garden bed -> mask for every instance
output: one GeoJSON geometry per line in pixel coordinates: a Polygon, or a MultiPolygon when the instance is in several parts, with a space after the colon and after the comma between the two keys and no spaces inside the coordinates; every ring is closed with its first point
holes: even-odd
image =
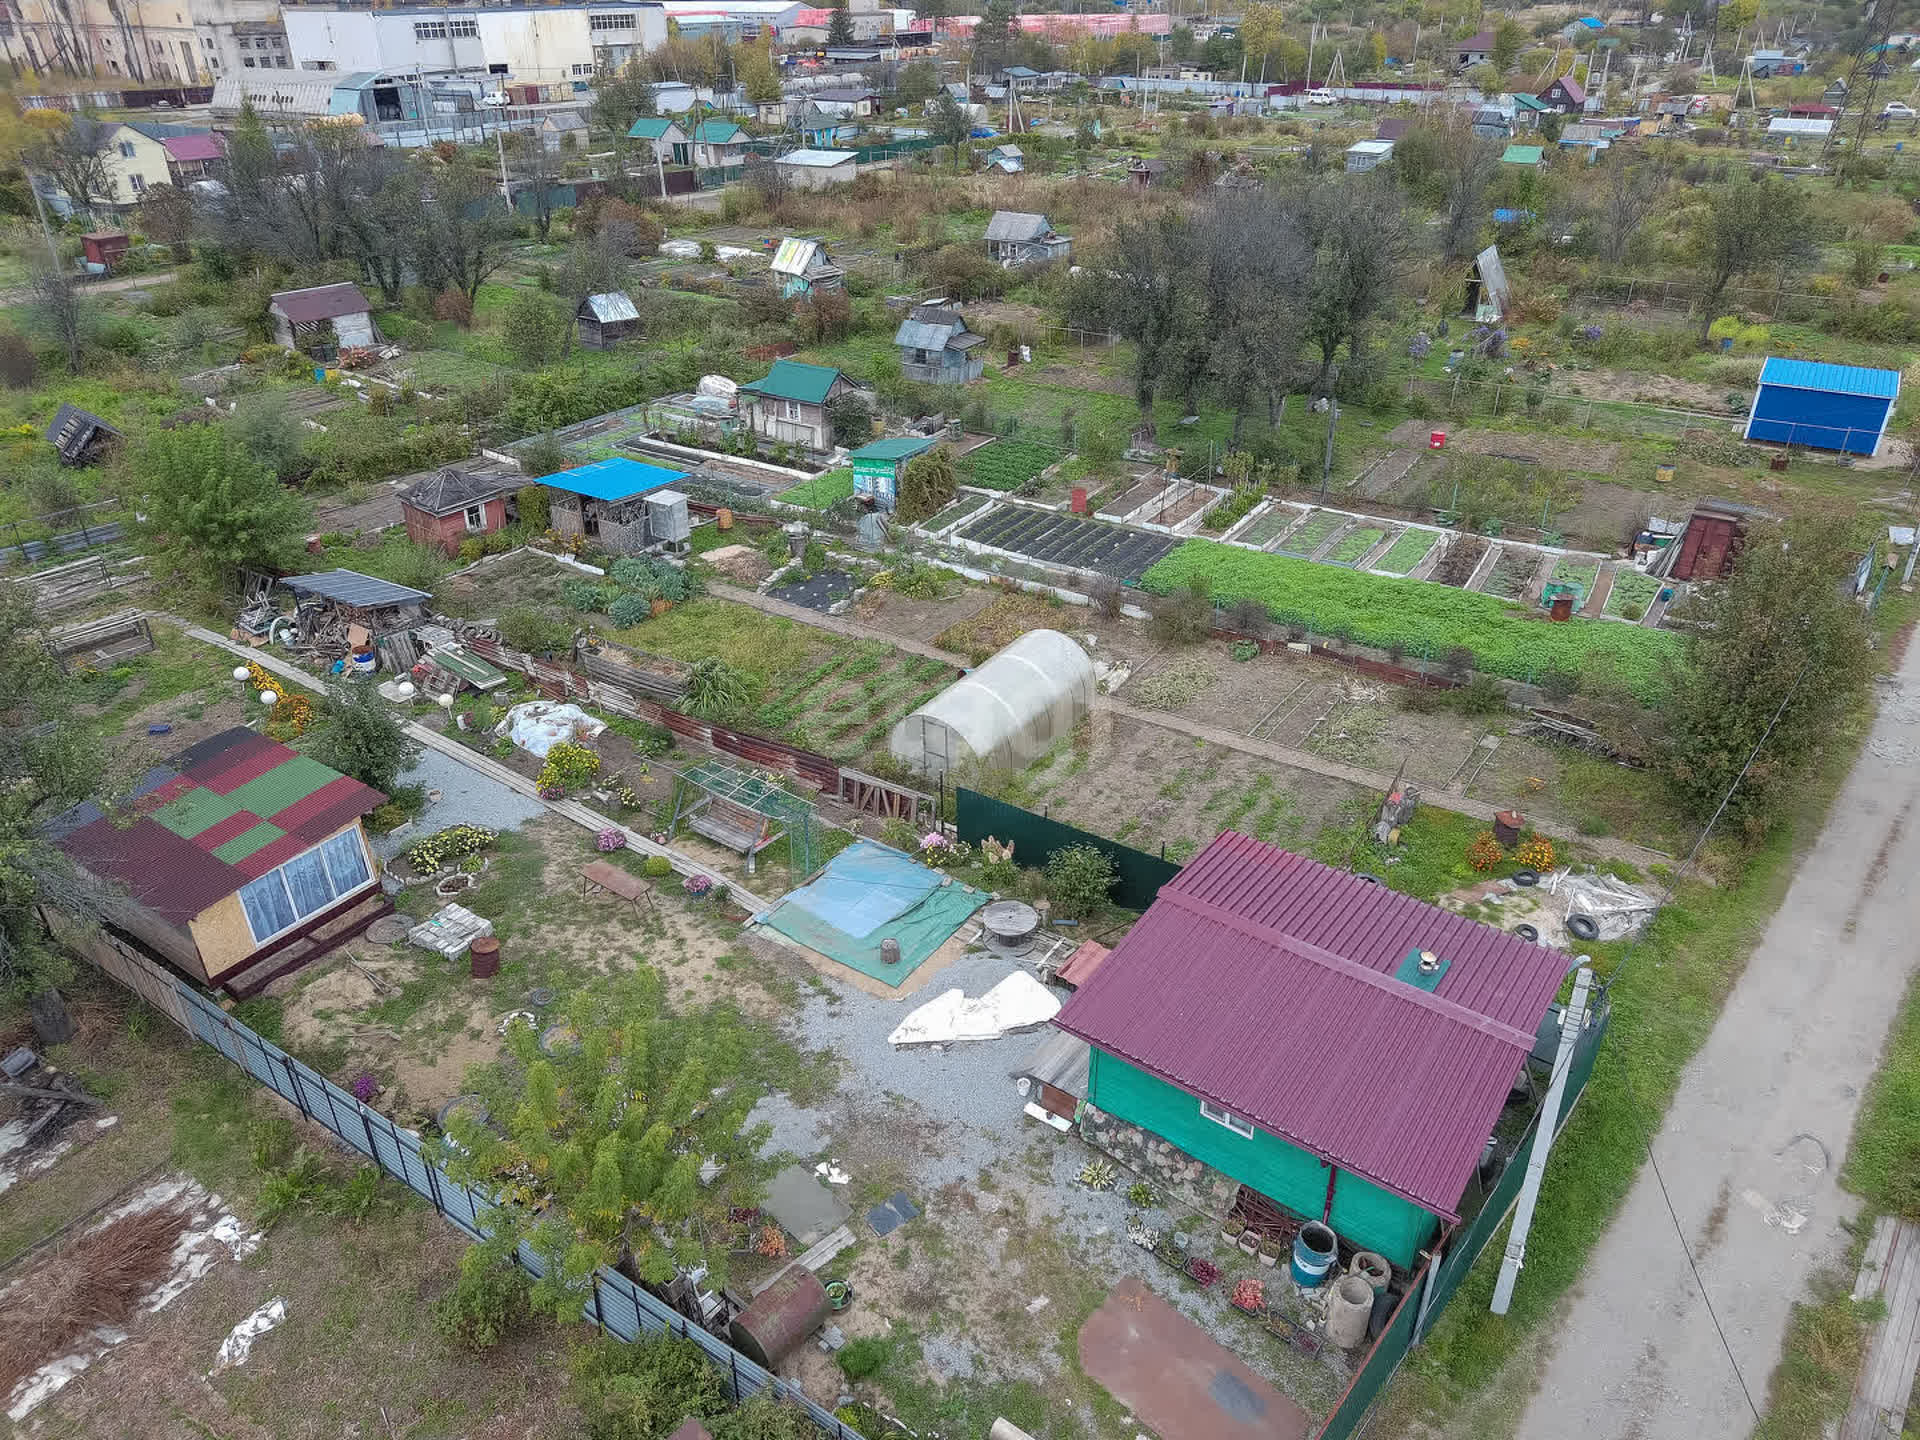
{"type": "Polygon", "coordinates": [[[815,574],[772,587],[767,592],[771,598],[823,613],[829,613],[833,607],[850,598],[862,582],[862,578],[842,569],[823,569],[815,574]]]}
{"type": "Polygon", "coordinates": [[[1659,593],[1663,582],[1639,573],[1623,565],[1616,568],[1604,610],[1605,615],[1636,621],[1642,617],[1659,593]]]}
{"type": "Polygon", "coordinates": [[[1512,614],[1500,599],[1421,582],[1391,579],[1193,539],[1151,567],[1143,578],[1143,587],[1161,594],[1205,576],[1215,601],[1259,600],[1278,622],[1322,629],[1339,623],[1361,644],[1383,649],[1396,644],[1413,653],[1438,654],[1458,645],[1470,649],[1484,672],[1530,682],[1551,668],[1586,676],[1610,669],[1644,700],[1659,694],[1664,659],[1673,652],[1675,637],[1660,631],[1575,621],[1561,625],[1512,614]]]}
{"type": "Polygon", "coordinates": [[[1033,442],[1001,439],[975,449],[962,458],[958,468],[963,482],[985,488],[1008,492],[1020,489],[1061,457],[1055,451],[1033,442]]]}
{"type": "Polygon", "coordinates": [[[1406,575],[1418,566],[1431,551],[1440,538],[1436,531],[1409,529],[1400,534],[1375,565],[1375,569],[1397,575],[1406,575]]]}
{"type": "Polygon", "coordinates": [[[973,514],[992,502],[985,496],[971,495],[962,497],[922,524],[920,528],[930,532],[938,532],[973,514]]]}
{"type": "Polygon", "coordinates": [[[1302,512],[1290,506],[1277,505],[1274,509],[1259,517],[1237,536],[1236,540],[1254,546],[1263,546],[1301,518],[1302,512]]]}
{"type": "Polygon", "coordinates": [[[1328,563],[1343,565],[1355,565],[1384,538],[1386,533],[1383,528],[1361,527],[1348,533],[1334,547],[1326,558],[1328,563]]]}
{"type": "Polygon", "coordinates": [[[962,538],[1046,563],[1111,574],[1125,581],[1135,580],[1173,549],[1175,542],[1165,537],[1062,514],[1009,505],[993,512],[961,531],[962,538]]]}
{"type": "Polygon", "coordinates": [[[1348,521],[1348,517],[1331,512],[1319,511],[1312,513],[1305,523],[1282,543],[1278,553],[1303,557],[1309,555],[1348,521]]]}
{"type": "Polygon", "coordinates": [[[1499,557],[1482,587],[1482,593],[1517,602],[1523,598],[1538,567],[1538,555],[1530,550],[1506,549],[1499,557]]]}
{"type": "Polygon", "coordinates": [[[842,467],[824,473],[780,493],[776,497],[780,502],[815,510],[824,510],[854,493],[854,476],[850,467],[842,467]]]}

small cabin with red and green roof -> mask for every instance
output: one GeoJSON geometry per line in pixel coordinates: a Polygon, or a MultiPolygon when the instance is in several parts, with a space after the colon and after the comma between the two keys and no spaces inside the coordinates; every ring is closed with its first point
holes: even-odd
{"type": "Polygon", "coordinates": [[[250,989],[268,977],[324,953],[389,911],[361,819],[388,797],[253,730],[236,726],[200,742],[142,777],[124,814],[88,802],[69,811],[51,826],[52,839],[67,857],[111,892],[104,923],[149,955],[210,986],[250,989]]]}
{"type": "Polygon", "coordinates": [[[1233,1207],[1326,1222],[1348,1247],[1373,1251],[1409,1271],[1446,1225],[1460,1221],[1483,1155],[1571,960],[1557,951],[1233,832],[1224,832],[1160,890],[1154,903],[1065,1005],[1054,1023],[1090,1045],[1088,1090],[1080,1124],[1088,1140],[1223,1215],[1233,1207]]]}

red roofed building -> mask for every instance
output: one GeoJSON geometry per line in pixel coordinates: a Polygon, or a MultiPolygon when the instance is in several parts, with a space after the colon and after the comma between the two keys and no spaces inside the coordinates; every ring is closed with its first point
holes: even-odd
{"type": "Polygon", "coordinates": [[[1054,1024],[1092,1047],[1083,1128],[1091,1140],[1114,1132],[1112,1118],[1166,1142],[1224,1180],[1188,1187],[1224,1203],[1244,1186],[1300,1217],[1325,1220],[1343,1240],[1411,1270],[1443,1222],[1456,1221],[1484,1150],[1571,961],[1565,954],[1232,832],[1225,832],[1161,889],[1153,905],[1062,1009],[1054,1024]]]}
{"type": "Polygon", "coordinates": [[[1549,87],[1538,95],[1538,100],[1549,109],[1564,114],[1580,114],[1584,112],[1586,99],[1583,86],[1569,73],[1555,80],[1549,87]]]}
{"type": "Polygon", "coordinates": [[[146,775],[135,791],[128,816],[83,803],[52,826],[54,842],[74,863],[114,892],[106,923],[150,953],[205,984],[230,986],[268,958],[284,957],[268,974],[319,956],[388,911],[361,819],[387,797],[259,733],[237,726],[201,742],[146,775]]]}

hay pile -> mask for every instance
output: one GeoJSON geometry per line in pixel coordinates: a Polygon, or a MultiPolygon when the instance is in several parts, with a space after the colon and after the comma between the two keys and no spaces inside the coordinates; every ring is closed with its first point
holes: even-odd
{"type": "Polygon", "coordinates": [[[63,1245],[22,1276],[0,1302],[0,1395],[6,1394],[48,1362],[65,1354],[95,1328],[123,1326],[140,1300],[157,1288],[170,1272],[176,1243],[191,1221],[190,1211],[176,1204],[122,1217],[63,1245]]]}

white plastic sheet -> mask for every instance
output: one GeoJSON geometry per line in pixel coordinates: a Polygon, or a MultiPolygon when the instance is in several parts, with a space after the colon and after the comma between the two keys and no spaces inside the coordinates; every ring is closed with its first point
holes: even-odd
{"type": "Polygon", "coordinates": [[[1562,919],[1585,914],[1595,922],[1601,940],[1616,940],[1640,933],[1658,909],[1655,895],[1614,876],[1600,874],[1591,870],[1577,873],[1570,869],[1562,869],[1542,877],[1538,888],[1560,900],[1562,919]]]}
{"type": "Polygon", "coordinates": [[[509,736],[517,746],[540,758],[545,758],[554,744],[561,743],[577,743],[595,738],[606,729],[606,723],[588,715],[576,705],[564,702],[534,701],[512,706],[494,733],[509,736]]]}
{"type": "Polygon", "coordinates": [[[1018,971],[1006,977],[981,996],[970,1000],[961,989],[950,989],[912,1011],[888,1037],[894,1046],[941,1044],[998,1039],[1002,1036],[1035,1028],[1053,1019],[1060,1009],[1060,1001],[1026,971],[1018,971]]]}

